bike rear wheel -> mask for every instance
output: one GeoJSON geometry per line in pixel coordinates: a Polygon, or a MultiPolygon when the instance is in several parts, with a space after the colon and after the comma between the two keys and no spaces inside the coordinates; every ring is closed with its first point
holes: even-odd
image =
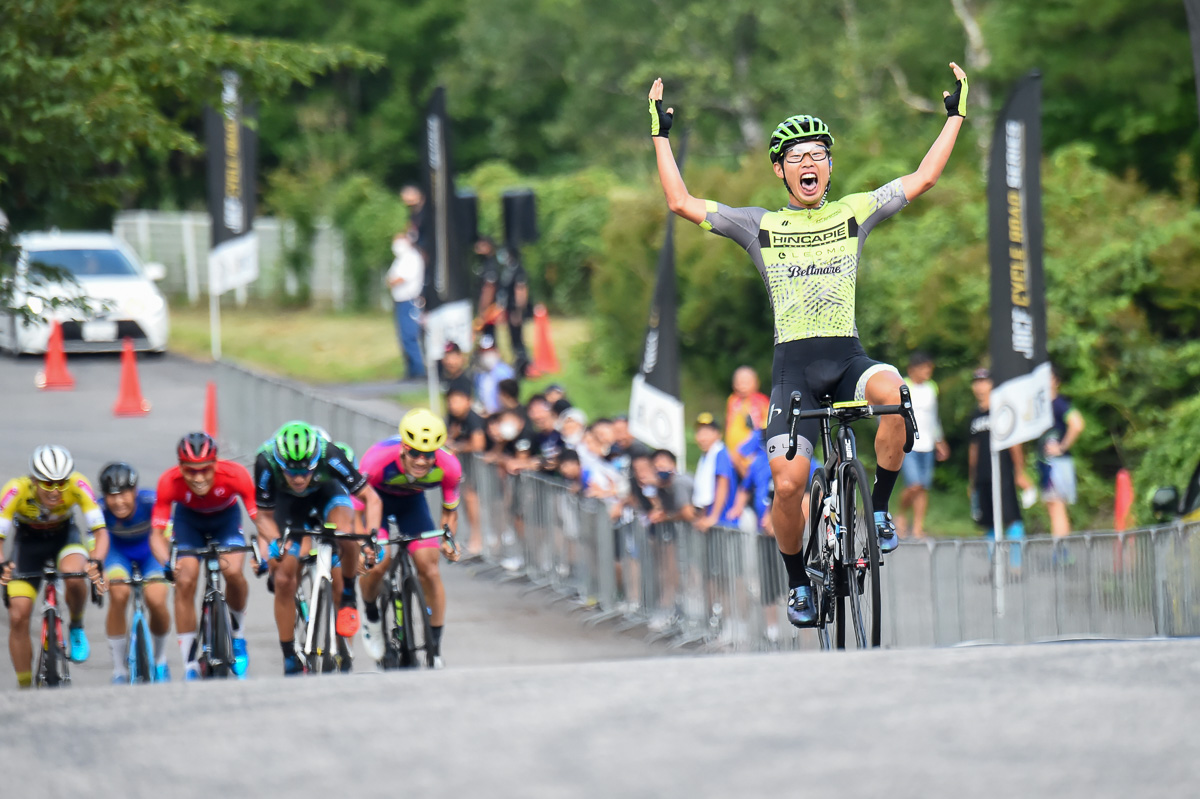
{"type": "Polygon", "coordinates": [[[818,619],[816,630],[821,650],[830,650],[831,644],[828,623],[832,617],[834,594],[830,593],[826,584],[828,565],[824,545],[830,524],[828,519],[821,518],[825,498],[829,491],[828,481],[822,469],[818,469],[813,475],[809,485],[809,502],[807,524],[808,532],[805,543],[804,560],[807,575],[811,586],[818,619]]]}
{"type": "Polygon", "coordinates": [[[432,634],[430,616],[419,580],[416,576],[411,574],[405,579],[402,589],[404,597],[405,654],[404,662],[417,668],[423,665],[431,669],[434,664],[434,655],[432,647],[432,634]]]}
{"type": "Polygon", "coordinates": [[[869,485],[863,465],[856,459],[844,474],[842,506],[846,521],[843,555],[844,572],[848,605],[847,610],[849,626],[854,630],[854,642],[859,649],[880,647],[882,632],[881,613],[880,554],[874,527],[874,516],[869,485]]]}

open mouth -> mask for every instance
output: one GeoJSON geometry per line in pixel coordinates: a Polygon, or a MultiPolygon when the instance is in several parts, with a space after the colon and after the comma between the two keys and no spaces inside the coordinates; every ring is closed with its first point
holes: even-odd
{"type": "Polygon", "coordinates": [[[806,193],[814,192],[817,188],[818,184],[818,178],[814,172],[805,172],[800,177],[800,188],[806,193]]]}

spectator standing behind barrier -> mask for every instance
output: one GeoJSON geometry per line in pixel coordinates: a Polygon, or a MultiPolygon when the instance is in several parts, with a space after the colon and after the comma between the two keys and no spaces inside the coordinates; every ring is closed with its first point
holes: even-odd
{"type": "Polygon", "coordinates": [[[586,413],[578,408],[569,407],[561,412],[558,418],[557,428],[563,439],[565,447],[576,451],[583,443],[588,421],[586,413]]]}
{"type": "Polygon", "coordinates": [[[532,431],[535,456],[539,457],[541,470],[548,472],[556,472],[558,465],[558,458],[565,446],[562,435],[556,428],[557,417],[553,413],[545,397],[538,393],[529,399],[526,409],[530,427],[532,431]]]}
{"type": "Polygon", "coordinates": [[[386,280],[392,296],[395,321],[401,351],[406,363],[406,376],[410,379],[419,379],[427,376],[420,344],[421,329],[420,320],[421,311],[420,300],[424,284],[425,259],[415,244],[416,230],[411,224],[408,229],[395,235],[392,244],[394,259],[386,275],[386,280]]]}
{"type": "Polygon", "coordinates": [[[444,396],[453,388],[462,388],[470,397],[474,390],[474,383],[471,376],[466,356],[458,344],[452,341],[446,344],[442,358],[439,362],[440,382],[440,388],[444,396]]]}
{"type": "Polygon", "coordinates": [[[499,393],[499,385],[501,381],[515,377],[513,369],[501,359],[494,338],[487,336],[482,336],[479,343],[478,368],[475,378],[477,395],[486,414],[494,414],[502,409],[499,393]]]}
{"type": "Polygon", "coordinates": [[[659,480],[660,497],[662,498],[663,509],[661,517],[652,518],[652,522],[691,521],[695,518],[695,509],[692,503],[694,484],[690,476],[679,473],[675,456],[670,450],[660,449],[653,452],[653,464],[659,480]]]}
{"type": "Polygon", "coordinates": [[[925,538],[924,522],[928,505],[928,494],[932,484],[935,462],[945,461],[951,452],[944,438],[938,410],[938,387],[932,378],[935,366],[933,359],[926,353],[917,351],[910,356],[905,383],[909,386],[919,437],[914,443],[912,452],[905,457],[901,470],[905,484],[900,503],[900,513],[895,519],[900,537],[925,538]],[[908,521],[908,513],[911,509],[912,515],[911,527],[908,521]]]}
{"type": "Polygon", "coordinates": [[[751,366],[741,366],[735,370],[732,380],[732,392],[727,401],[726,410],[726,419],[725,446],[739,475],[745,475],[747,460],[739,452],[739,448],[753,432],[760,430],[765,426],[769,409],[769,398],[759,390],[760,386],[759,376],[751,366]]]}
{"type": "MultiPolygon", "coordinates": [[[[982,368],[973,372],[972,389],[978,403],[978,410],[971,416],[968,461],[968,488],[971,500],[972,516],[987,537],[998,538],[994,529],[994,514],[992,502],[992,463],[990,447],[990,393],[993,386],[989,370],[982,368]]],[[[1016,490],[1019,485],[1023,490],[1031,487],[1031,483],[1024,473],[1024,453],[1021,445],[1016,445],[1000,453],[999,464],[1001,471],[1000,475],[1002,520],[1006,539],[1021,542],[1025,534],[1020,504],[1016,490]]],[[[1011,562],[1014,569],[1019,570],[1021,565],[1019,546],[1012,549],[1011,562]]]]}
{"type": "Polygon", "coordinates": [[[695,440],[703,453],[696,469],[694,479],[693,503],[700,511],[700,517],[694,524],[700,531],[706,531],[715,526],[737,527],[737,520],[729,515],[734,505],[738,478],[728,451],[721,440],[721,430],[713,415],[707,412],[699,414],[696,421],[695,440]]]}
{"type": "Polygon", "coordinates": [[[475,461],[471,454],[484,452],[486,448],[485,422],[470,406],[471,399],[468,384],[453,383],[446,394],[447,418],[447,436],[445,447],[458,456],[463,468],[464,479],[460,486],[469,526],[469,537],[466,548],[468,556],[476,556],[482,553],[482,534],[479,497],[475,487],[475,461]]]}
{"type": "Polygon", "coordinates": [[[1047,507],[1053,537],[1060,538],[1070,534],[1071,526],[1067,506],[1076,503],[1076,474],[1073,458],[1069,453],[1085,427],[1084,419],[1068,398],[1059,395],[1062,373],[1057,365],[1052,364],[1051,388],[1052,398],[1053,425],[1039,442],[1039,459],[1038,464],[1042,497],[1047,507]]]}

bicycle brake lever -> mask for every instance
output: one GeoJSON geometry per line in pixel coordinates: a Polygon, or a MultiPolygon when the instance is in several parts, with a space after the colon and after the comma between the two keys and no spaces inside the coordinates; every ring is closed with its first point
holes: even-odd
{"type": "Polygon", "coordinates": [[[916,439],[919,438],[919,430],[917,429],[913,407],[909,389],[906,384],[901,384],[900,391],[901,405],[903,409],[903,415],[906,433],[906,438],[903,452],[907,454],[912,451],[916,439]]]}

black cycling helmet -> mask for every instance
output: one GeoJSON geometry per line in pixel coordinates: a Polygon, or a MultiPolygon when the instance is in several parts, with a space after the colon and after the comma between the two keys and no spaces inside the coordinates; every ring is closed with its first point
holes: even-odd
{"type": "Polygon", "coordinates": [[[108,495],[120,493],[126,490],[136,489],[138,482],[138,473],[130,464],[123,462],[114,462],[105,466],[99,474],[99,484],[102,494],[108,495]]]}
{"type": "Polygon", "coordinates": [[[215,461],[217,457],[217,443],[211,436],[204,432],[191,432],[181,438],[177,446],[177,455],[180,463],[205,463],[215,461]]]}

